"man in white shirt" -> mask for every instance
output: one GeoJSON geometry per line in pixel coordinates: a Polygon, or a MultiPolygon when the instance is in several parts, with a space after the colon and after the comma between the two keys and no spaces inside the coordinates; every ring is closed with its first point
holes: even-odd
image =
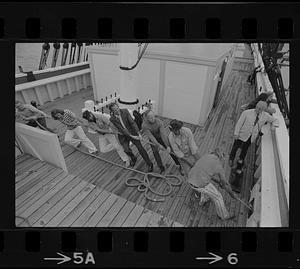
{"type": "MultiPolygon", "coordinates": [[[[256,106],[255,109],[251,109],[243,111],[238,121],[235,126],[234,135],[235,140],[230,154],[229,161],[229,165],[233,167],[233,162],[238,148],[241,148],[241,151],[238,162],[241,164],[243,164],[245,156],[246,156],[248,148],[252,142],[254,142],[258,135],[262,135],[261,128],[268,122],[272,124],[272,128],[278,127],[279,123],[278,119],[275,118],[264,111],[267,107],[267,103],[263,101],[259,101],[256,106]]],[[[235,172],[239,173],[242,171],[238,170],[235,172]]]]}
{"type": "Polygon", "coordinates": [[[171,131],[168,138],[170,145],[173,151],[178,158],[183,168],[185,175],[187,176],[190,169],[191,166],[192,168],[199,158],[198,147],[195,142],[193,133],[189,128],[183,127],[183,123],[178,120],[171,120],[169,127],[171,131]]]}

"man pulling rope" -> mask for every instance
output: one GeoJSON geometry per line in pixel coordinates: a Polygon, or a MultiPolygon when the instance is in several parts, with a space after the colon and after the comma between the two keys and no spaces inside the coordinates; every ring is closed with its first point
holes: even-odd
{"type": "Polygon", "coordinates": [[[215,186],[215,182],[222,187],[225,191],[229,193],[231,197],[237,200],[245,205],[248,209],[253,210],[250,206],[236,196],[231,189],[230,185],[227,181],[225,177],[224,164],[225,155],[220,149],[216,149],[211,153],[203,155],[196,163],[189,173],[188,178],[188,182],[193,189],[198,192],[201,193],[201,197],[199,205],[203,205],[209,201],[210,199],[214,202],[217,214],[222,220],[228,220],[234,218],[234,214],[230,214],[227,209],[225,205],[224,200],[222,195],[215,186]]]}
{"type": "MultiPolygon", "coordinates": [[[[173,190],[173,186],[180,186],[182,183],[182,179],[175,175],[162,175],[151,172],[147,173],[142,172],[132,168],[126,167],[122,165],[112,162],[93,154],[89,153],[67,143],[61,140],[59,141],[63,144],[65,144],[74,147],[75,149],[76,150],[105,162],[133,172],[139,173],[139,174],[143,175],[143,179],[141,180],[135,177],[130,177],[126,179],[125,184],[128,186],[134,187],[138,187],[138,190],[145,193],[144,194],[145,198],[151,201],[157,202],[161,202],[166,200],[164,198],[160,199],[156,199],[149,196],[149,192],[159,196],[167,196],[171,194],[173,190]],[[151,176],[157,179],[164,180],[168,187],[168,190],[164,193],[158,192],[151,187],[149,177],[151,176]],[[169,179],[173,178],[177,180],[177,182],[173,182],[169,179]],[[132,183],[132,181],[136,181],[136,183],[132,183]]],[[[45,129],[37,122],[41,128],[45,129]]]]}

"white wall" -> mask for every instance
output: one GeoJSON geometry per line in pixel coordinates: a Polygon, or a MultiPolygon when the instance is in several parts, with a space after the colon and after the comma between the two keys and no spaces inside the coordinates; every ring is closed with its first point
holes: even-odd
{"type": "Polygon", "coordinates": [[[119,93],[120,83],[120,75],[119,62],[119,58],[114,55],[110,55],[98,54],[94,53],[89,56],[90,60],[91,72],[93,72],[92,76],[92,80],[94,80],[93,85],[94,94],[95,100],[100,101],[101,98],[110,97],[110,93],[114,95],[115,92],[119,93]]]}
{"type": "MultiPolygon", "coordinates": [[[[148,44],[146,55],[141,60],[137,67],[138,77],[138,92],[137,97],[140,101],[139,106],[150,99],[156,101],[154,108],[156,113],[160,111],[159,115],[171,118],[176,118],[191,123],[203,125],[211,109],[218,80],[215,76],[220,70],[222,61],[233,47],[231,43],[225,44],[216,43],[196,44],[162,44],[148,44]]],[[[91,72],[96,95],[98,100],[119,90],[120,80],[119,57],[119,53],[117,49],[110,50],[106,49],[93,47],[89,49],[89,55],[91,72]]],[[[224,84],[228,74],[227,69],[222,83],[224,84]]]]}
{"type": "Polygon", "coordinates": [[[204,92],[202,107],[199,120],[199,125],[204,125],[207,118],[212,108],[214,102],[216,91],[222,68],[223,62],[226,57],[228,57],[228,59],[225,71],[223,77],[220,93],[221,95],[221,93],[230,73],[231,72],[234,61],[234,49],[230,50],[232,51],[228,51],[224,54],[218,59],[216,67],[208,67],[205,89],[209,89],[204,92]]]}
{"type": "Polygon", "coordinates": [[[222,87],[224,86],[227,81],[230,73],[231,73],[233,66],[234,62],[235,52],[234,54],[235,50],[233,48],[230,52],[225,55],[220,60],[220,64],[222,68],[223,59],[227,56],[228,56],[228,59],[225,72],[223,78],[222,87]]]}
{"type": "Polygon", "coordinates": [[[205,80],[207,76],[207,67],[205,66],[168,62],[166,65],[166,72],[165,87],[163,111],[163,116],[170,118],[175,118],[189,123],[198,124],[202,101],[205,89],[205,80]]]}
{"type": "MultiPolygon", "coordinates": [[[[284,87],[287,89],[288,89],[290,85],[289,72],[289,67],[285,66],[281,66],[280,70],[281,72],[283,83],[284,87]]],[[[286,63],[285,61],[284,63],[286,63]]]]}
{"type": "Polygon", "coordinates": [[[159,92],[160,70],[160,61],[156,60],[146,59],[142,59],[137,67],[138,68],[137,72],[137,82],[138,96],[139,102],[138,106],[140,106],[146,102],[150,99],[155,101],[155,105],[153,107],[155,113],[159,112],[158,111],[159,92]]]}
{"type": "Polygon", "coordinates": [[[208,59],[217,59],[223,54],[228,51],[232,47],[232,43],[188,43],[171,43],[173,44],[167,43],[150,43],[147,48],[147,52],[162,52],[168,54],[178,55],[192,57],[196,57],[208,59]]]}
{"type": "Polygon", "coordinates": [[[208,67],[207,72],[206,82],[205,89],[203,97],[201,110],[199,120],[199,125],[204,125],[213,105],[214,97],[215,97],[216,89],[218,82],[218,76],[215,75],[218,73],[216,68],[212,67],[208,67]]]}

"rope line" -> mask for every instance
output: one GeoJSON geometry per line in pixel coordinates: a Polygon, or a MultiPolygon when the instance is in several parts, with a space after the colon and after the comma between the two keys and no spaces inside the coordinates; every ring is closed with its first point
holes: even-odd
{"type": "MultiPolygon", "coordinates": [[[[163,175],[156,173],[150,172],[146,173],[138,170],[121,165],[105,159],[101,157],[87,152],[71,145],[59,139],[60,143],[73,147],[76,150],[92,157],[100,160],[109,164],[143,175],[143,179],[142,180],[138,178],[134,177],[130,177],[125,180],[125,185],[131,187],[137,187],[137,190],[144,193],[145,198],[151,201],[156,202],[161,202],[165,201],[165,198],[157,199],[150,197],[150,193],[155,195],[164,197],[170,195],[173,191],[175,186],[179,186],[183,183],[182,179],[175,175],[163,175]],[[158,192],[151,186],[150,182],[149,177],[153,177],[157,180],[163,180],[167,184],[168,188],[166,192],[158,192]],[[177,180],[175,182],[171,180],[172,178],[177,180]],[[131,182],[135,180],[135,183],[131,182]]],[[[39,127],[46,130],[44,127],[35,120],[39,127]]]]}

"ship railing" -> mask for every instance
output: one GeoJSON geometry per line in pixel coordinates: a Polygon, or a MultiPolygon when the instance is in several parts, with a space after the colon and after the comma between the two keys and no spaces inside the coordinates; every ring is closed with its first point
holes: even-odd
{"type": "MultiPolygon", "coordinates": [[[[38,79],[33,81],[22,83],[15,85],[15,98],[25,103],[29,103],[32,101],[36,101],[39,105],[43,105],[48,102],[52,102],[58,98],[63,98],[64,96],[80,90],[82,89],[86,89],[92,86],[90,75],[90,70],[89,66],[87,62],[83,62],[78,64],[66,66],[61,66],[45,70],[37,71],[35,72],[37,79],[40,74],[47,78],[38,79]]],[[[21,75],[16,75],[19,77],[21,75]]]]}
{"type": "Polygon", "coordinates": [[[98,45],[102,47],[111,48],[118,48],[118,43],[99,43],[97,44],[96,42],[96,45],[98,45]]]}
{"type": "MultiPolygon", "coordinates": [[[[254,209],[247,222],[247,227],[288,227],[289,221],[289,135],[284,118],[277,104],[270,104],[277,111],[272,115],[279,120],[279,126],[273,130],[269,124],[263,126],[262,131],[265,135],[258,139],[257,149],[256,168],[254,176],[256,182],[251,192],[250,202],[252,203],[254,209]]],[[[257,94],[268,91],[273,91],[272,87],[267,74],[264,70],[264,66],[262,58],[258,48],[258,44],[251,44],[254,60],[255,67],[259,66],[263,68],[262,72],[256,73],[256,80],[257,94]]]]}
{"type": "MultiPolygon", "coordinates": [[[[88,61],[83,61],[83,62],[72,64],[67,64],[63,66],[51,67],[46,69],[33,71],[33,74],[36,75],[43,74],[51,72],[53,72],[61,70],[67,70],[73,67],[75,67],[84,66],[88,64],[88,61]]],[[[18,73],[14,75],[17,80],[19,78],[26,77],[26,74],[24,73],[18,73]]]]}

